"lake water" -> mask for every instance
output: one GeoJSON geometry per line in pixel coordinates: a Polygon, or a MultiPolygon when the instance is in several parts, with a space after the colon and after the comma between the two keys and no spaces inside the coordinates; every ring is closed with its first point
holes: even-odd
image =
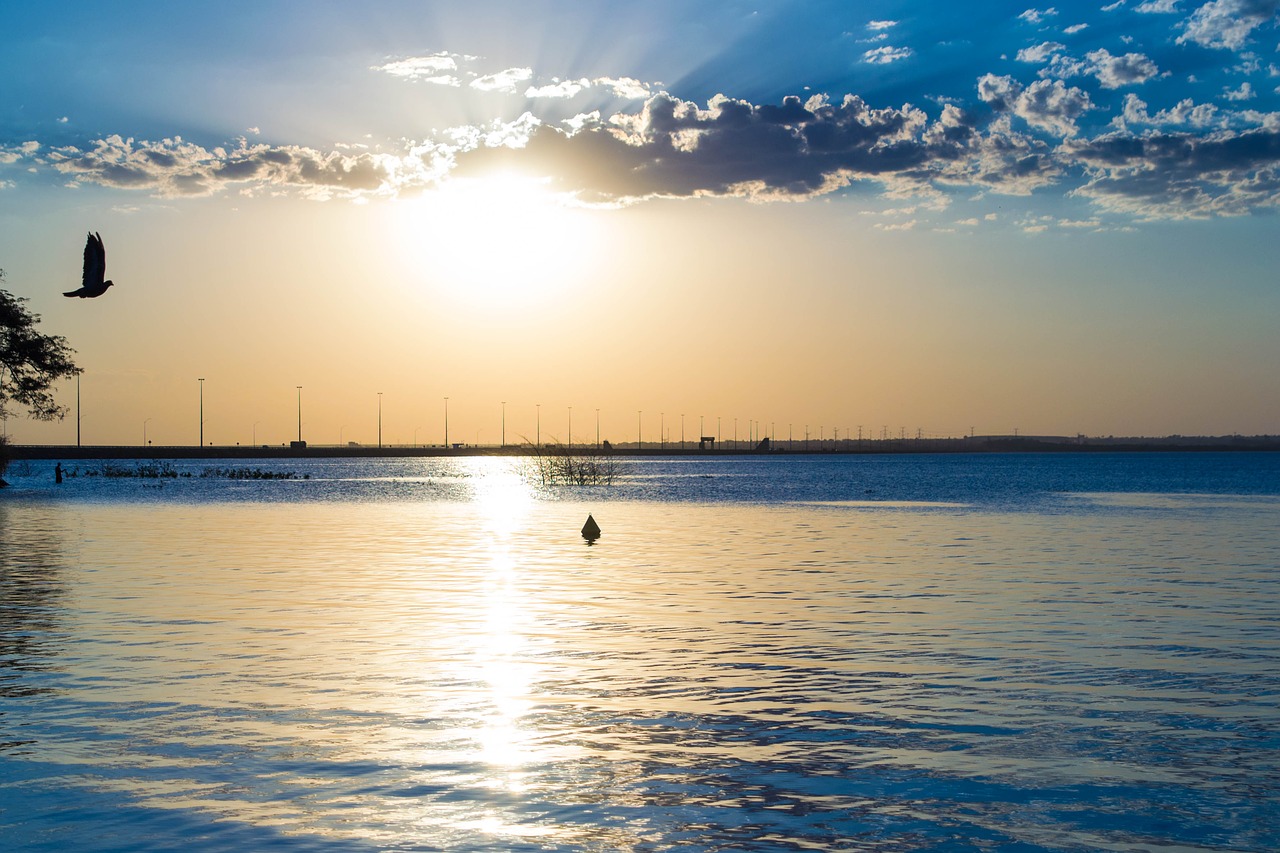
{"type": "Polygon", "coordinates": [[[175,479],[89,476],[104,463],[66,463],[73,477],[54,487],[51,462],[15,463],[0,499],[0,850],[639,851],[1275,851],[1280,849],[1280,454],[1191,453],[625,460],[612,487],[540,488],[510,459],[290,460],[217,462],[295,477],[252,481],[199,476],[210,462],[174,461],[175,479]],[[578,533],[589,511],[604,531],[590,546],[578,533]]]}

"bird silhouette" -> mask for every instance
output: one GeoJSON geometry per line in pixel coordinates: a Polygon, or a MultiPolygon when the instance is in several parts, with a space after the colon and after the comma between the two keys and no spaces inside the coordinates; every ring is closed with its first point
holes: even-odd
{"type": "Polygon", "coordinates": [[[95,298],[105,293],[107,289],[113,286],[113,282],[105,279],[105,250],[100,235],[95,232],[88,234],[84,251],[84,258],[82,284],[79,289],[63,293],[65,297],[95,298]]]}

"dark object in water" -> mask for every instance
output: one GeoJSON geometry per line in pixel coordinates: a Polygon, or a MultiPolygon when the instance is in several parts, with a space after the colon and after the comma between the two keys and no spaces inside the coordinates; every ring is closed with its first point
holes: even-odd
{"type": "Polygon", "coordinates": [[[583,538],[590,542],[592,542],[600,537],[601,533],[601,529],[595,521],[590,513],[581,531],[583,538]]]}
{"type": "Polygon", "coordinates": [[[95,232],[88,235],[84,251],[84,258],[82,278],[82,286],[76,290],[62,293],[65,297],[94,298],[100,296],[114,284],[111,280],[105,280],[105,250],[100,236],[95,232]]]}

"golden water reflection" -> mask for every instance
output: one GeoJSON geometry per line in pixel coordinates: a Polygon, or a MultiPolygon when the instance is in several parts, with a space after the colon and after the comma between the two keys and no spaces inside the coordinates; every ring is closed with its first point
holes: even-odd
{"type": "MultiPolygon", "coordinates": [[[[400,846],[487,850],[520,843],[602,850],[696,846],[749,847],[767,836],[783,846],[821,847],[864,825],[891,826],[945,840],[959,826],[1026,843],[1089,845],[1090,798],[1124,798],[1127,811],[1154,827],[1179,805],[1169,791],[1229,785],[1243,749],[1270,742],[1257,721],[1274,718],[1272,659],[1255,652],[1275,640],[1256,603],[1271,600],[1275,517],[1049,516],[813,506],[757,507],[539,501],[505,460],[478,460],[463,473],[473,492],[470,502],[338,504],[4,507],[5,544],[26,541],[37,523],[57,546],[40,552],[58,589],[43,599],[60,642],[41,646],[49,667],[19,674],[13,683],[50,689],[20,696],[25,747],[62,812],[93,811],[108,793],[130,808],[165,810],[259,831],[400,846]],[[1021,821],[990,806],[1001,790],[1049,806],[1021,821]],[[598,547],[585,548],[578,530],[590,510],[606,532],[598,547]]],[[[1248,766],[1275,769],[1274,753],[1252,747],[1248,766]]]]}

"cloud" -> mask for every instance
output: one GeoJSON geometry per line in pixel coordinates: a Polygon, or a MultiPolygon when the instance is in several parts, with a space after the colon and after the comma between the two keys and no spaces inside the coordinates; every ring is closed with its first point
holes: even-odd
{"type": "Polygon", "coordinates": [[[1219,111],[1217,106],[1212,104],[1195,104],[1192,99],[1184,99],[1172,108],[1160,111],[1153,116],[1148,114],[1148,104],[1132,93],[1125,96],[1121,122],[1131,124],[1157,126],[1186,126],[1196,128],[1207,128],[1217,123],[1219,111]]]}
{"type": "Polygon", "coordinates": [[[1147,0],[1136,7],[1134,11],[1144,14],[1162,14],[1177,13],[1180,0],[1147,0]]]}
{"type": "Polygon", "coordinates": [[[598,85],[609,88],[616,97],[631,100],[644,100],[651,96],[653,92],[650,86],[636,79],[627,77],[619,78],[601,77],[593,81],[598,85]]]}
{"type": "Polygon", "coordinates": [[[802,200],[835,192],[855,184],[878,185],[887,196],[921,199],[926,206],[942,210],[948,203],[944,188],[955,186],[980,187],[1005,194],[1025,194],[1054,182],[1061,173],[1044,143],[999,123],[987,134],[979,133],[972,118],[955,106],[947,104],[934,122],[917,107],[874,109],[852,94],[835,103],[818,94],[805,101],[791,95],[779,105],[758,105],[717,95],[704,107],[659,92],[636,114],[618,114],[601,121],[579,121],[571,128],[536,126],[525,148],[494,149],[481,145],[457,154],[458,174],[465,176],[496,169],[519,169],[550,179],[552,188],[588,203],[631,203],[650,198],[736,197],[757,201],[802,200]]]}
{"type": "Polygon", "coordinates": [[[1073,25],[1064,28],[1064,34],[1073,35],[1083,31],[1089,27],[1089,24],[1085,23],[1081,23],[1073,25]]]}
{"type": "Polygon", "coordinates": [[[874,31],[880,31],[889,29],[898,25],[899,21],[889,20],[875,20],[868,22],[867,29],[874,31]]]}
{"type": "Polygon", "coordinates": [[[509,93],[516,93],[518,85],[532,78],[533,73],[531,68],[523,67],[516,67],[472,79],[469,84],[473,88],[483,91],[493,91],[509,93]]]}
{"type": "Polygon", "coordinates": [[[575,96],[591,85],[590,81],[586,79],[578,80],[555,80],[550,84],[529,87],[525,92],[525,98],[570,98],[575,96]]]}
{"type": "MultiPolygon", "coordinates": [[[[368,199],[428,189],[453,175],[464,177],[499,166],[547,177],[550,187],[590,204],[621,205],[656,198],[724,197],[763,202],[804,200],[836,193],[876,195],[896,200],[898,210],[941,211],[958,194],[1023,196],[1054,191],[1089,201],[1097,211],[1143,219],[1235,215],[1280,207],[1280,115],[1185,100],[1157,112],[1131,93],[1106,103],[1115,118],[1100,136],[1082,136],[1083,116],[1096,108],[1088,93],[1057,78],[1026,83],[989,73],[976,80],[975,109],[947,102],[932,107],[874,107],[856,95],[789,97],[768,105],[719,95],[702,104],[684,100],[630,78],[534,79],[530,69],[512,68],[487,78],[494,88],[517,85],[530,98],[582,98],[573,118],[551,124],[528,112],[512,120],[456,127],[387,149],[363,141],[326,150],[240,138],[212,148],[176,137],[150,141],[111,136],[74,146],[0,145],[0,166],[59,172],[68,186],[98,185],[170,197],[232,193],[288,193],[316,199],[368,199]]],[[[1159,71],[1146,56],[1092,51],[1083,60],[1062,56],[1059,42],[1046,41],[1018,52],[1023,62],[1045,62],[1065,73],[1094,75],[1107,90],[1149,79],[1159,71]]],[[[435,64],[416,61],[395,73],[406,79],[429,79],[454,54],[435,54],[435,64]]]]}
{"type": "Polygon", "coordinates": [[[1192,42],[1211,48],[1236,50],[1243,46],[1255,29],[1273,20],[1280,9],[1280,0],[1214,0],[1197,8],[1183,24],[1184,33],[1177,39],[1178,43],[1192,42]]]}
{"type": "Polygon", "coordinates": [[[1158,75],[1159,70],[1155,63],[1145,55],[1138,53],[1128,53],[1121,56],[1113,56],[1105,48],[1086,53],[1087,71],[1096,77],[1104,88],[1113,89],[1123,86],[1140,84],[1158,75]]]}
{"type": "Polygon", "coordinates": [[[1019,50],[1016,56],[1017,61],[1029,63],[1039,63],[1047,61],[1051,56],[1059,51],[1065,50],[1065,45],[1057,42],[1045,42],[1038,45],[1019,50]]]}
{"type": "Polygon", "coordinates": [[[1009,77],[988,74],[980,78],[978,86],[979,97],[998,111],[1011,113],[1018,116],[1034,127],[1065,137],[1074,136],[1078,131],[1075,119],[1094,107],[1088,94],[1079,88],[1066,86],[1061,80],[1040,80],[1026,87],[1009,77]]]}
{"type": "Polygon", "coordinates": [[[1021,62],[1033,63],[1050,62],[1039,74],[1043,77],[1054,76],[1064,78],[1089,75],[1095,77],[1104,88],[1111,89],[1143,83],[1159,74],[1158,66],[1146,55],[1132,52],[1116,57],[1105,49],[1094,50],[1086,54],[1084,59],[1077,59],[1062,53],[1066,45],[1051,41],[1019,50],[1015,58],[1021,62]]]}
{"type": "Polygon", "coordinates": [[[1032,24],[1038,24],[1043,22],[1046,18],[1055,16],[1059,13],[1056,8],[1051,7],[1044,10],[1028,9],[1018,15],[1018,18],[1032,24]]]}
{"type": "Polygon", "coordinates": [[[1061,154],[1084,167],[1091,178],[1073,192],[1109,211],[1131,215],[1141,219],[1176,219],[1239,215],[1280,205],[1280,126],[1238,131],[1223,131],[1204,138],[1185,133],[1153,133],[1138,137],[1125,133],[1115,133],[1088,140],[1069,140],[1063,143],[1061,154]]]}
{"type": "Polygon", "coordinates": [[[1237,90],[1224,89],[1223,96],[1229,101],[1244,101],[1253,99],[1256,95],[1250,83],[1245,80],[1237,90]]]}
{"type": "Polygon", "coordinates": [[[387,180],[388,172],[378,157],[366,153],[350,157],[336,152],[327,153],[299,146],[250,145],[242,138],[234,149],[218,147],[210,150],[177,137],[155,141],[136,141],[115,135],[98,140],[86,150],[68,146],[49,149],[44,155],[28,155],[79,183],[91,183],[114,188],[150,191],[160,196],[205,196],[235,185],[275,184],[302,188],[317,197],[348,196],[379,189],[387,180]]]}
{"type": "Polygon", "coordinates": [[[886,64],[905,59],[911,56],[912,52],[910,48],[903,48],[884,46],[866,51],[863,55],[863,62],[874,64],[886,64]]]}
{"type": "Polygon", "coordinates": [[[459,70],[459,59],[464,61],[475,58],[461,55],[441,52],[424,56],[406,58],[392,61],[379,66],[373,66],[372,70],[380,71],[399,77],[419,82],[456,87],[461,85],[461,81],[455,73],[459,70]]]}

